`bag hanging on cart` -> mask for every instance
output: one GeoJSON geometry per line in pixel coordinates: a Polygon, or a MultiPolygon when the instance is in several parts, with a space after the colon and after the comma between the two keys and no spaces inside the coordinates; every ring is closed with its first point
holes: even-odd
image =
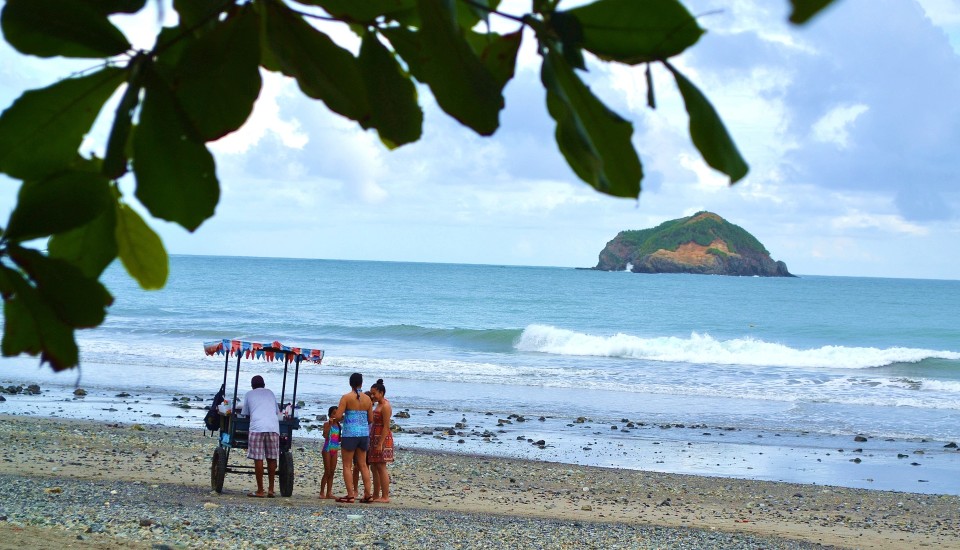
{"type": "Polygon", "coordinates": [[[221,384],[221,388],[215,396],[212,404],[209,408],[204,418],[204,423],[207,430],[214,432],[220,429],[220,415],[218,409],[218,405],[223,402],[225,391],[225,386],[221,384]]]}

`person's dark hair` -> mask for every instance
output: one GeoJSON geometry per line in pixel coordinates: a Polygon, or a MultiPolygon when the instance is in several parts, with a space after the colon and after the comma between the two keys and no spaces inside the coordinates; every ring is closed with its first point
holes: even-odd
{"type": "Polygon", "coordinates": [[[385,395],[386,391],[384,386],[383,379],[378,379],[372,386],[372,388],[376,388],[380,393],[381,395],[385,395]]]}
{"type": "Polygon", "coordinates": [[[253,389],[264,388],[265,384],[263,377],[259,375],[255,375],[251,380],[251,385],[253,389]]]}
{"type": "Polygon", "coordinates": [[[328,410],[328,417],[331,418],[333,417],[334,413],[338,410],[338,406],[330,406],[328,410]]]}
{"type": "Polygon", "coordinates": [[[350,377],[349,382],[351,387],[355,392],[359,401],[360,398],[360,394],[363,383],[363,378],[361,373],[354,372],[350,377]]]}

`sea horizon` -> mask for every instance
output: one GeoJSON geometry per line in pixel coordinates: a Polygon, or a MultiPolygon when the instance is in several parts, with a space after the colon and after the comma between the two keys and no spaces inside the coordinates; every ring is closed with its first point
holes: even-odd
{"type": "MultiPolygon", "coordinates": [[[[480,262],[476,263],[427,260],[354,259],[344,258],[320,258],[304,256],[275,256],[253,255],[210,254],[175,253],[170,253],[169,257],[233,258],[243,259],[264,260],[322,261],[337,262],[357,262],[399,264],[418,264],[448,266],[454,265],[485,267],[549,268],[608,272],[597,269],[593,266],[587,266],[535,264],[488,263],[480,262]]],[[[811,277],[823,277],[852,278],[931,281],[960,281],[960,278],[950,279],[935,277],[907,277],[849,274],[790,273],[796,278],[811,277]]],[[[757,275],[744,276],[734,275],[723,275],[668,273],[657,274],[643,273],[633,273],[637,275],[656,276],[660,275],[705,276],[741,278],[767,278],[757,275]]]]}

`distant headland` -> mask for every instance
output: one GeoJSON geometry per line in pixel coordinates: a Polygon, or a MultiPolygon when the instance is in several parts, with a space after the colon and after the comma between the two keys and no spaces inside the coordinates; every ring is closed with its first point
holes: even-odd
{"type": "Polygon", "coordinates": [[[637,273],[685,273],[741,276],[792,277],[783,261],[774,261],[764,246],[749,232],[714,213],[703,211],[688,217],[667,221],[654,228],[622,231],[613,240],[609,241],[599,255],[599,262],[593,269],[607,271],[631,271],[637,273]]]}

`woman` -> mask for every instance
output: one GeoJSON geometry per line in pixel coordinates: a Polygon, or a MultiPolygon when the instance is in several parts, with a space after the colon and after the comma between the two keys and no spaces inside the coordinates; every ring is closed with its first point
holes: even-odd
{"type": "Polygon", "coordinates": [[[356,455],[357,462],[363,482],[365,495],[360,502],[367,503],[373,501],[373,495],[368,493],[371,486],[369,470],[367,466],[366,456],[369,444],[369,423],[373,421],[372,414],[372,400],[360,390],[363,382],[361,373],[353,373],[349,380],[351,391],[341,397],[336,413],[337,418],[341,424],[341,450],[344,480],[348,494],[335,500],[344,503],[353,503],[358,493],[358,487],[353,481],[354,456],[356,455]]]}
{"type": "Polygon", "coordinates": [[[373,492],[374,502],[389,503],[389,490],[390,480],[386,464],[394,461],[394,446],[392,432],[390,428],[390,421],[392,414],[392,407],[390,403],[385,397],[385,387],[381,378],[370,389],[372,400],[378,404],[374,410],[370,436],[370,450],[367,455],[367,459],[373,469],[374,477],[373,492]]]}

